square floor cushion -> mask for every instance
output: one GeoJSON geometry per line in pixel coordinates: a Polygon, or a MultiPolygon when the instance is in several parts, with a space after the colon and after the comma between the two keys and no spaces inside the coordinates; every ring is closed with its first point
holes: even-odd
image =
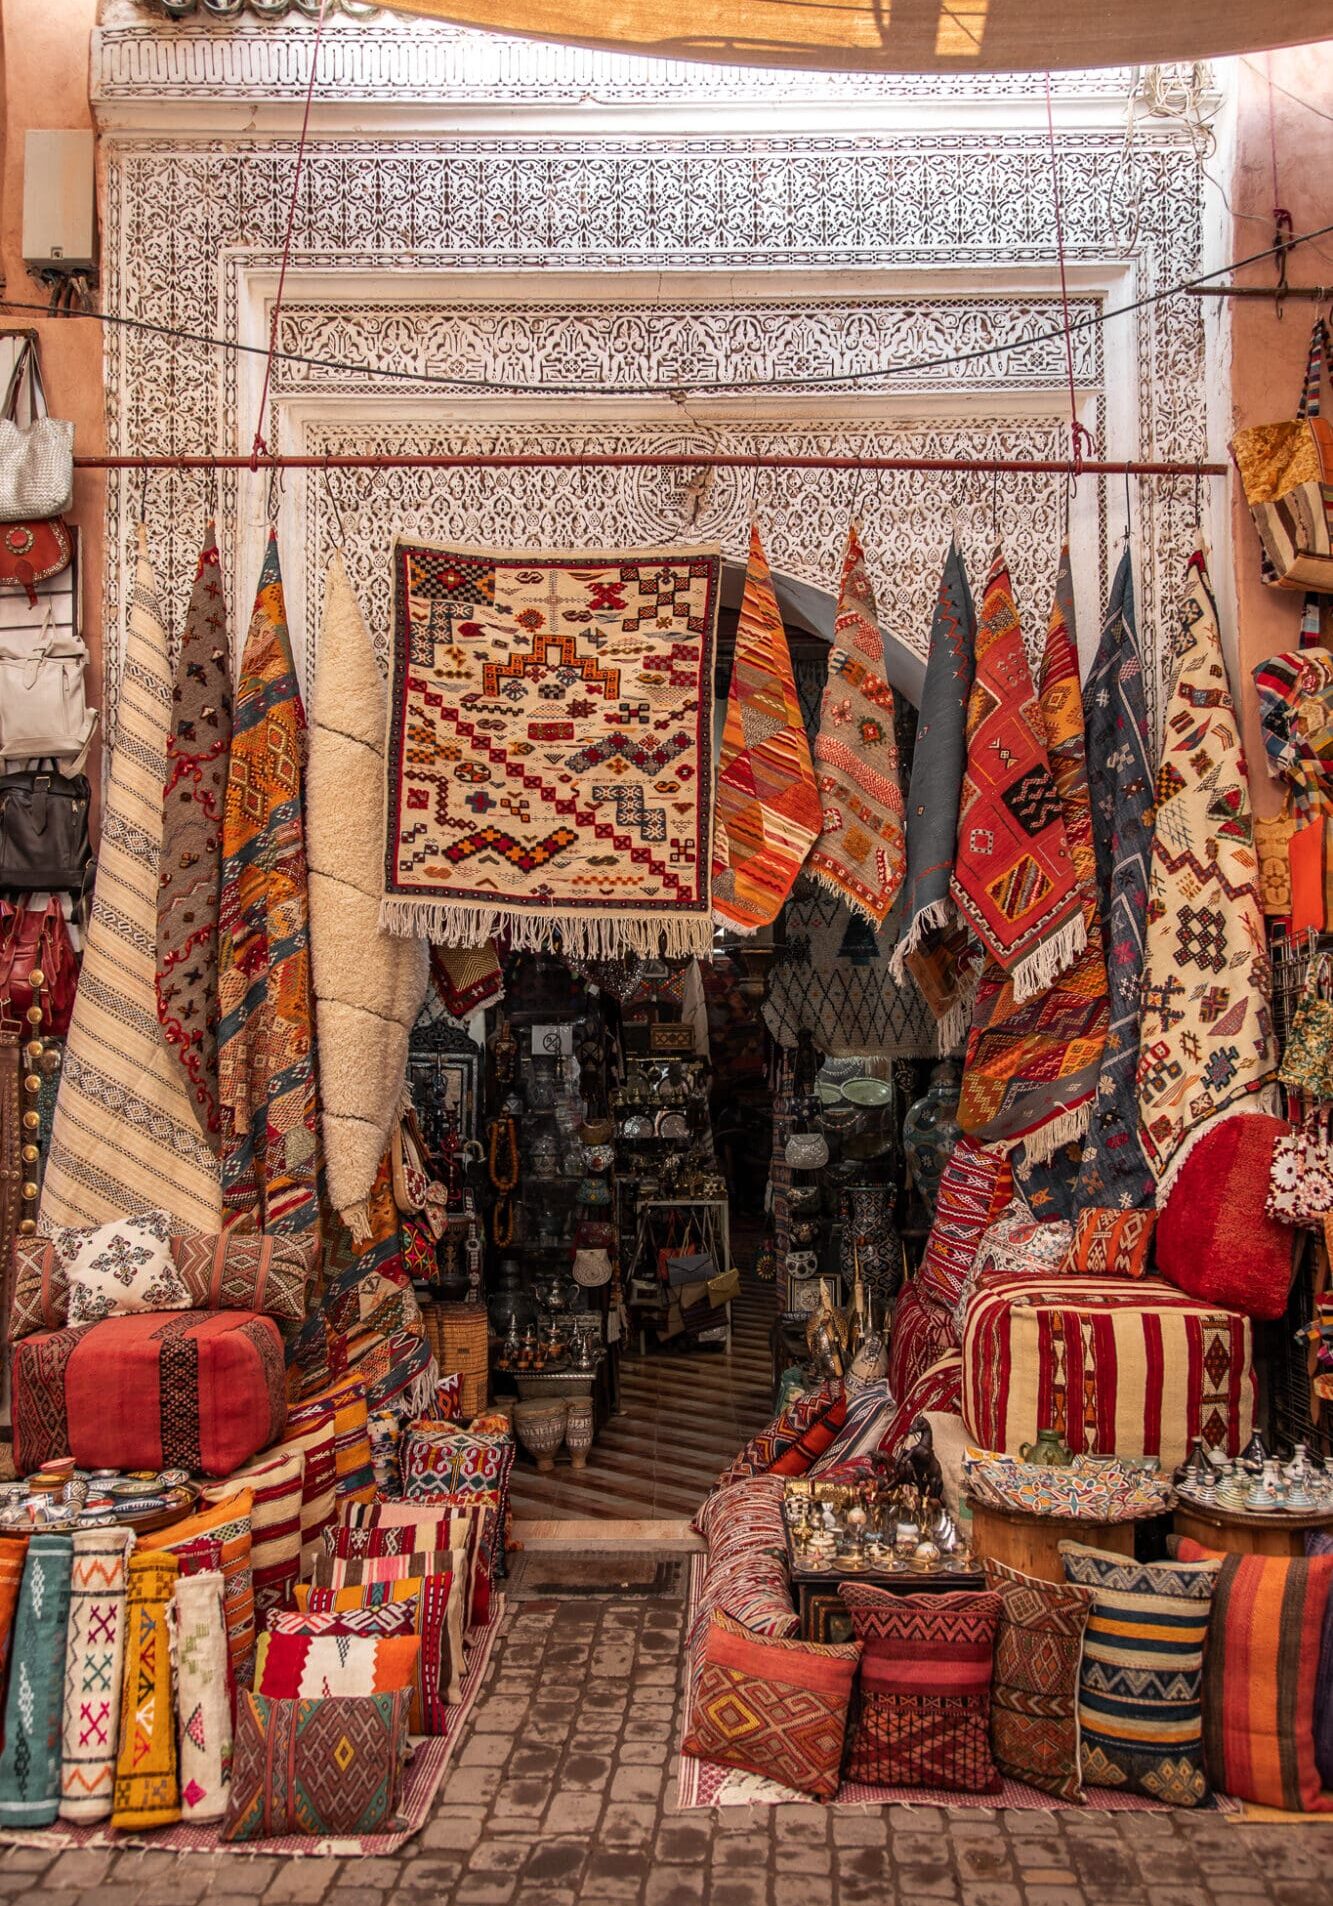
{"type": "Polygon", "coordinates": [[[1156,1259],[1160,1275],[1196,1299],[1236,1310],[1256,1319],[1275,1320],[1284,1314],[1294,1266],[1294,1230],[1268,1215],[1266,1205],[1276,1143],[1289,1129],[1284,1121],[1264,1113],[1246,1112],[1227,1117],[1194,1143],[1172,1183],[1156,1227],[1156,1259]]]}
{"type": "Polygon", "coordinates": [[[277,1324],[267,1316],[243,1311],[175,1311],[114,1316],[90,1325],[37,1332],[19,1341],[13,1348],[13,1417],[16,1467],[26,1474],[52,1458],[71,1454],[81,1467],[152,1471],[173,1467],[225,1478],[282,1434],[287,1412],[283,1346],[277,1324]]]}
{"type": "Polygon", "coordinates": [[[991,1747],[1000,1772],[1075,1804],[1081,1796],[1079,1708],[1080,1672],[1091,1598],[1086,1590],[1033,1578],[986,1558],[983,1563],[988,1589],[1001,1600],[991,1695],[991,1747]]]}

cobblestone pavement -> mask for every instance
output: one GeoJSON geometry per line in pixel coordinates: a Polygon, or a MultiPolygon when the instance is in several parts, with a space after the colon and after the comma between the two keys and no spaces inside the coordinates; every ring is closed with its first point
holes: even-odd
{"type": "Polygon", "coordinates": [[[181,1906],[200,1898],[245,1898],[291,1906],[571,1906],[582,1901],[642,1906],[853,1906],[854,1901],[890,1906],[1197,1906],[1311,1906],[1333,1898],[1333,1827],[1242,1827],[1213,1816],[941,1811],[935,1808],[834,1809],[800,1806],[672,1813],[683,1605],[676,1600],[512,1600],[491,1672],[431,1821],[396,1857],[349,1861],[0,1849],[0,1899],[39,1898],[53,1906],[181,1906]]]}

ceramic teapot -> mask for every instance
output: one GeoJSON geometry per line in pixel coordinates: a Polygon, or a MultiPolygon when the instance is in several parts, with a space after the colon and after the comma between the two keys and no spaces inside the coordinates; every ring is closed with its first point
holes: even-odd
{"type": "Polygon", "coordinates": [[[1019,1455],[1024,1462],[1041,1466],[1063,1467],[1071,1465],[1073,1458],[1072,1453],[1060,1436],[1058,1431],[1052,1427],[1039,1427],[1035,1443],[1020,1445],[1019,1455]]]}

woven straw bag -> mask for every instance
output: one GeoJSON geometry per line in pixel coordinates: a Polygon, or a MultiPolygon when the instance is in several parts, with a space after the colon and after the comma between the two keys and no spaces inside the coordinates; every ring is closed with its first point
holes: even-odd
{"type": "Polygon", "coordinates": [[[1295,420],[1243,429],[1232,438],[1230,446],[1262,544],[1264,580],[1277,587],[1292,590],[1333,592],[1333,428],[1320,414],[1320,385],[1323,372],[1330,368],[1330,334],[1322,316],[1314,325],[1301,398],[1295,420]]]}

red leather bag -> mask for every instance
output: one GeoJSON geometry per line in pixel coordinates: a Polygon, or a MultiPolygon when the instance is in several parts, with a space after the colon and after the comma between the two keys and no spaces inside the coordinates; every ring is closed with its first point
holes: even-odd
{"type": "Polygon", "coordinates": [[[35,1000],[30,974],[38,969],[44,977],[39,996],[42,1012],[41,1033],[61,1040],[67,1035],[78,979],[78,962],[59,901],[53,896],[42,902],[16,905],[0,900],[0,1001],[7,1003],[13,1015],[26,1023],[24,1016],[35,1000]]]}
{"type": "Polygon", "coordinates": [[[0,525],[0,586],[19,586],[25,590],[30,606],[36,608],[38,601],[35,584],[58,574],[68,566],[72,558],[72,540],[68,526],[61,516],[47,519],[15,521],[0,525]]]}

